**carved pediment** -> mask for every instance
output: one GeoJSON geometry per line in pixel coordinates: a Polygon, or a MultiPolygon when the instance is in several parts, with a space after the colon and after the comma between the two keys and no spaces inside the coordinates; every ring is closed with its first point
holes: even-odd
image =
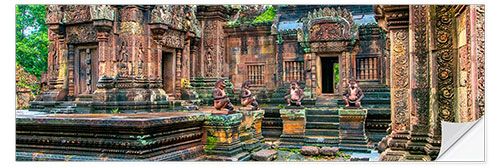
{"type": "Polygon", "coordinates": [[[301,32],[301,37],[308,37],[309,38],[299,40],[312,42],[315,41],[329,41],[348,40],[352,39],[353,29],[353,21],[352,14],[345,9],[336,9],[327,7],[323,9],[315,10],[311,13],[310,11],[307,17],[303,18],[302,19],[304,27],[302,30],[305,32],[301,32]],[[302,34],[308,34],[304,36],[302,34]]]}
{"type": "Polygon", "coordinates": [[[170,28],[182,31],[189,31],[194,33],[198,37],[200,36],[201,32],[200,24],[196,17],[195,11],[197,7],[194,5],[156,5],[151,12],[151,19],[150,24],[166,24],[170,28]]]}

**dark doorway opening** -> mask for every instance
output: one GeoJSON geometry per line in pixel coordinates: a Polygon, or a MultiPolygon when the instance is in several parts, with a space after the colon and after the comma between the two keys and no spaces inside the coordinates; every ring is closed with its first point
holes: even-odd
{"type": "Polygon", "coordinates": [[[172,52],[162,52],[162,79],[163,89],[164,89],[166,93],[173,93],[175,90],[175,74],[174,57],[172,52]]]}
{"type": "Polygon", "coordinates": [[[337,84],[339,79],[338,77],[339,73],[338,62],[338,57],[322,57],[321,60],[322,88],[322,93],[334,93],[337,84]]]}

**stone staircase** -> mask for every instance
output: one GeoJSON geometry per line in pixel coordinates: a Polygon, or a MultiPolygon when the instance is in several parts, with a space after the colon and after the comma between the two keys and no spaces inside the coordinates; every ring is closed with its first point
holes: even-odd
{"type": "Polygon", "coordinates": [[[368,109],[368,112],[365,126],[367,135],[369,137],[371,145],[379,142],[383,137],[387,135],[386,132],[388,125],[391,121],[390,119],[391,113],[391,101],[390,88],[384,85],[372,85],[368,86],[360,85],[366,97],[361,101],[363,107],[368,109]]]}
{"type": "Polygon", "coordinates": [[[306,137],[305,141],[306,145],[310,145],[329,146],[337,147],[339,142],[339,116],[338,109],[332,108],[323,107],[321,108],[306,108],[306,120],[307,120],[305,133],[306,137]]]}
{"type": "Polygon", "coordinates": [[[267,139],[279,139],[281,134],[282,134],[283,126],[282,119],[279,112],[280,109],[276,107],[262,107],[262,108],[265,112],[264,117],[262,121],[262,128],[261,126],[262,131],[262,135],[267,139]]]}

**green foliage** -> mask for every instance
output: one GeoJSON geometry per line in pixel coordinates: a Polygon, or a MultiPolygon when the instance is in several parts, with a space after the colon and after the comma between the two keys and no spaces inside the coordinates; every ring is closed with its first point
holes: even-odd
{"type": "Polygon", "coordinates": [[[339,151],[336,155],[335,153],[335,158],[341,157],[345,159],[350,159],[351,157],[351,155],[346,153],[344,153],[341,151],[339,151]]]}
{"type": "Polygon", "coordinates": [[[29,73],[33,74],[38,78],[41,76],[42,72],[47,71],[47,63],[48,47],[49,43],[47,26],[45,23],[45,18],[46,12],[45,5],[16,5],[16,62],[25,67],[25,71],[29,73]]]}
{"type": "Polygon", "coordinates": [[[282,148],[278,148],[274,149],[274,150],[278,151],[276,150],[287,151],[296,153],[300,152],[300,149],[296,149],[282,148]]]}
{"type": "Polygon", "coordinates": [[[265,103],[260,106],[262,107],[267,107],[269,105],[265,103]]]}
{"type": "Polygon", "coordinates": [[[114,114],[118,113],[119,108],[117,108],[113,110],[113,112],[114,114]]]}
{"type": "Polygon", "coordinates": [[[276,16],[276,13],[273,6],[269,5],[265,12],[260,15],[254,19],[253,19],[252,23],[256,23],[265,22],[273,21],[275,16],[276,16]]]}
{"type": "Polygon", "coordinates": [[[334,63],[334,69],[335,69],[334,73],[335,77],[335,81],[333,82],[338,83],[339,83],[339,64],[338,63],[334,63]]]}
{"type": "Polygon", "coordinates": [[[279,103],[278,108],[283,109],[285,108],[285,105],[280,104],[279,103]]]}
{"type": "Polygon", "coordinates": [[[217,139],[215,137],[211,136],[207,136],[207,146],[205,147],[206,151],[210,152],[215,146],[216,144],[217,139]]]}

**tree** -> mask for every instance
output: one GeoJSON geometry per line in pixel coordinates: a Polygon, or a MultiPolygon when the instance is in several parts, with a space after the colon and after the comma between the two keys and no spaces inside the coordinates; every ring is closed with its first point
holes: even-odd
{"type": "Polygon", "coordinates": [[[45,22],[46,10],[44,5],[16,5],[16,64],[20,64],[24,67],[26,72],[33,74],[38,78],[42,77],[41,76],[42,72],[47,71],[47,65],[48,47],[49,43],[47,26],[45,22]]]}

